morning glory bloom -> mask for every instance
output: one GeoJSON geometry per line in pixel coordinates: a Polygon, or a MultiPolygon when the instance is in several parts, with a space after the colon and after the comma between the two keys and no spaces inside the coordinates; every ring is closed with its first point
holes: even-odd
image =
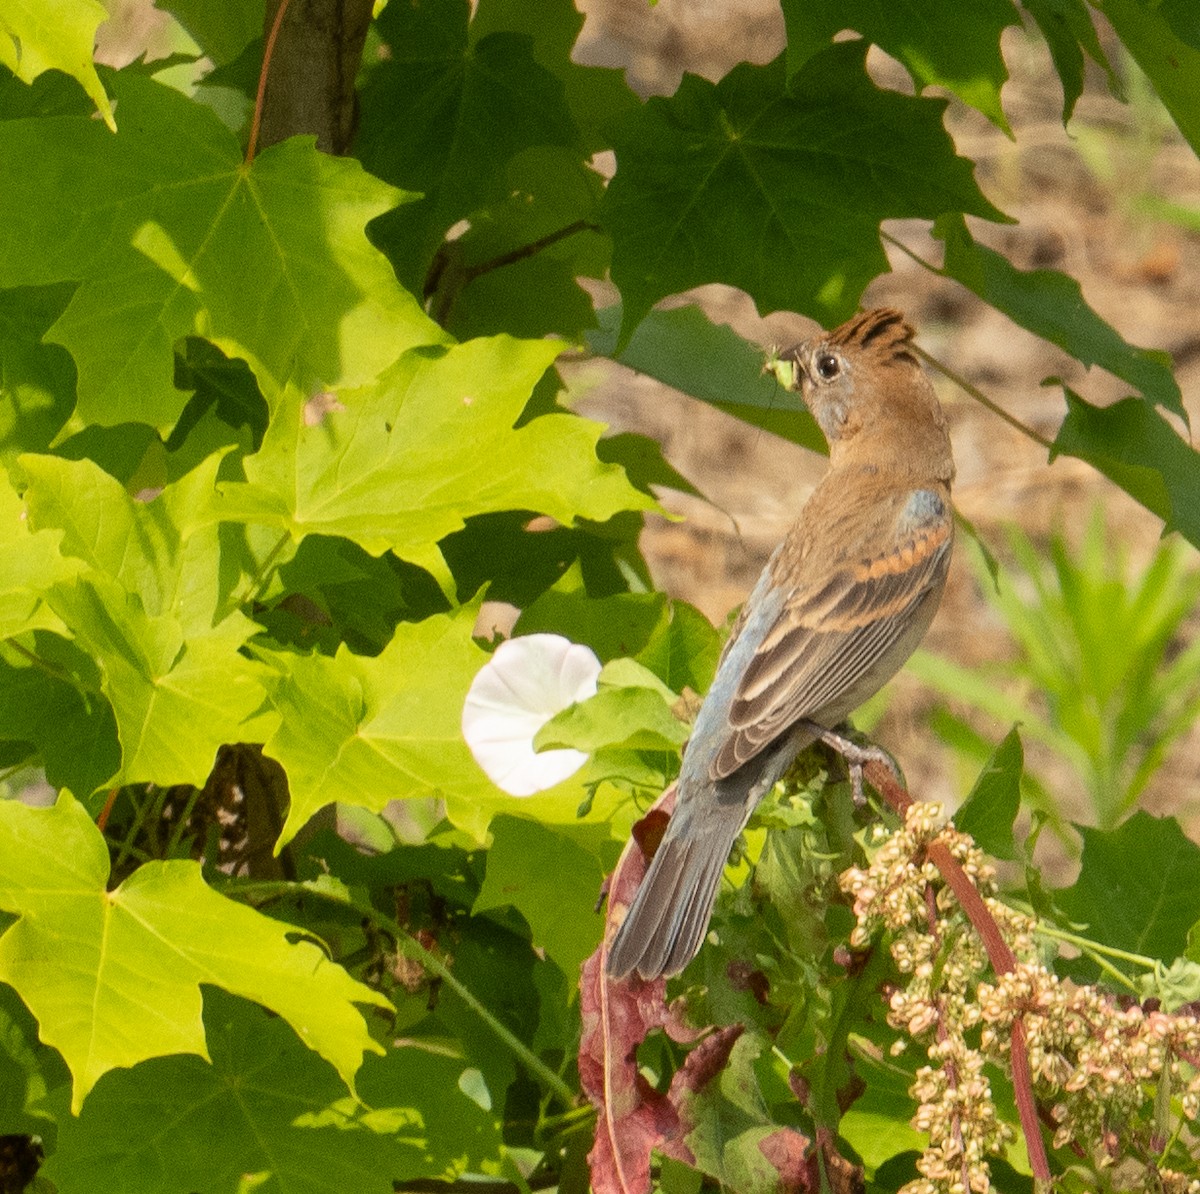
{"type": "Polygon", "coordinates": [[[511,795],[526,797],[554,786],[575,773],[587,759],[586,753],[571,749],[558,749],[535,753],[532,741],[539,730],[561,710],[595,695],[602,664],[591,650],[557,635],[540,633],[510,639],[501,644],[473,679],[463,708],[462,729],[465,740],[480,767],[497,786],[511,795]]]}

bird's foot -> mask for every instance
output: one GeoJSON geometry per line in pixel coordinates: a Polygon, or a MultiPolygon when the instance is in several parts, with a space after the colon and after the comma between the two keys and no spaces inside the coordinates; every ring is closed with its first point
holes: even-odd
{"type": "Polygon", "coordinates": [[[868,763],[880,762],[890,770],[898,782],[902,781],[897,765],[887,752],[874,745],[860,745],[841,735],[814,722],[808,722],[807,726],[817,737],[845,760],[849,771],[854,801],[858,807],[866,803],[863,791],[863,770],[868,763]]]}

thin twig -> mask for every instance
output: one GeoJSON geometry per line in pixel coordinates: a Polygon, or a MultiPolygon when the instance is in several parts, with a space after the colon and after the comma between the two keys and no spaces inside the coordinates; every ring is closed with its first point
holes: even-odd
{"type": "Polygon", "coordinates": [[[440,288],[442,280],[450,272],[454,282],[454,286],[441,290],[430,314],[443,327],[458,295],[472,281],[485,274],[529,258],[560,241],[584,231],[601,232],[600,225],[581,219],[507,252],[477,264],[463,267],[457,271],[448,271],[446,255],[440,251],[435,258],[424,292],[427,298],[440,288]]]}
{"type": "Polygon", "coordinates": [[[265,88],[277,38],[286,12],[290,4],[290,0],[281,0],[265,45],[254,110],[245,158],[245,164],[248,168],[255,156],[265,98],[265,88]]]}
{"type": "Polygon", "coordinates": [[[108,791],[105,802],[96,820],[97,827],[103,834],[120,790],[118,787],[113,787],[108,791]]]}
{"type": "Polygon", "coordinates": [[[462,271],[464,279],[468,282],[486,273],[528,258],[562,240],[583,231],[601,232],[600,225],[581,219],[536,240],[488,260],[466,268],[462,271]]]}
{"type": "Polygon", "coordinates": [[[7,640],[5,645],[14,650],[52,678],[60,680],[74,688],[83,695],[103,696],[102,689],[98,686],[88,685],[79,677],[66,669],[43,658],[14,638],[7,640]]]}
{"type": "MultiPolygon", "coordinates": [[[[979,389],[951,368],[915,344],[910,346],[921,358],[991,412],[1021,433],[1048,451],[1052,451],[1053,443],[1016,418],[988,397],[979,389]]],[[[928,271],[940,277],[950,278],[949,274],[921,256],[901,241],[885,232],[881,232],[882,238],[928,271]]]]}
{"type": "Polygon", "coordinates": [[[933,368],[940,372],[987,409],[1022,434],[1050,452],[1054,446],[1052,442],[1005,410],[957,372],[915,344],[909,344],[910,348],[933,368]]]}
{"type": "Polygon", "coordinates": [[[441,958],[426,948],[398,922],[367,903],[360,902],[332,891],[284,881],[257,881],[245,883],[232,883],[224,889],[228,895],[316,897],[352,910],[381,929],[394,939],[400,953],[443,981],[510,1049],[530,1073],[550,1092],[569,1105],[575,1102],[576,1094],[567,1083],[496,1017],[457,977],[441,958]]]}
{"type": "Polygon", "coordinates": [[[264,558],[257,571],[247,584],[245,596],[233,599],[232,606],[236,608],[250,605],[262,591],[270,577],[270,568],[277,556],[291,538],[290,532],[285,531],[264,558]]]}

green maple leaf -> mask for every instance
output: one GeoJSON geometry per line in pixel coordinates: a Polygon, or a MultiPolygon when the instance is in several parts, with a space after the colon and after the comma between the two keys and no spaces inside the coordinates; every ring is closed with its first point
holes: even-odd
{"type": "Polygon", "coordinates": [[[171,13],[195,41],[205,56],[220,65],[232,62],[253,42],[263,36],[264,0],[165,0],[158,7],[171,13]]]}
{"type": "Polygon", "coordinates": [[[224,483],[221,517],[276,526],[298,539],[313,533],[348,537],[375,555],[389,548],[399,556],[441,573],[437,541],[462,527],[470,515],[509,509],[535,510],[569,524],[579,517],[602,522],[621,510],[654,508],[653,500],[631,486],[621,468],[598,461],[595,448],[603,427],[566,412],[544,415],[514,428],[534,387],[563,347],[546,341],[522,341],[501,335],[434,352],[418,349],[405,354],[371,386],[303,401],[293,393],[275,414],[259,452],[244,459],[246,483],[224,483]]]}
{"type": "Polygon", "coordinates": [[[93,49],[97,27],[109,18],[109,13],[99,0],[8,0],[0,14],[0,62],[25,82],[30,82],[46,70],[57,69],[76,78],[93,101],[110,129],[115,129],[112,106],[93,64],[93,49]]]}
{"type": "Polygon", "coordinates": [[[246,167],[235,137],[206,107],[143,77],[125,72],[112,77],[123,115],[121,131],[114,137],[96,121],[77,116],[19,119],[0,124],[0,157],[27,163],[0,192],[0,221],[10,233],[0,248],[0,286],[76,281],[81,284],[47,336],[71,351],[79,370],[77,416],[107,426],[131,420],[165,427],[175,422],[188,397],[173,386],[174,346],[180,338],[196,334],[247,360],[269,401],[292,379],[300,385],[362,384],[410,345],[445,341],[445,336],[398,285],[387,261],[366,239],[364,225],[405,198],[348,159],[318,154],[311,140],[293,139],[269,148],[246,167]]]}
{"type": "Polygon", "coordinates": [[[852,313],[867,282],[888,268],[879,237],[879,222],[892,217],[934,217],[951,210],[1002,220],[1003,216],[979,193],[969,161],[957,156],[941,121],[946,101],[905,96],[877,88],[865,71],[866,42],[837,43],[811,58],[788,84],[783,57],[768,66],[740,65],[716,85],[687,75],[672,99],[652,99],[616,140],[617,170],[602,205],[614,240],[612,275],[623,293],[625,338],[658,299],[713,281],[746,289],[761,310],[800,310],[829,325],[852,313]]]}
{"type": "Polygon", "coordinates": [[[22,455],[19,464],[29,483],[24,495],[30,523],[34,528],[54,528],[62,532],[62,552],[111,577],[130,593],[135,593],[150,615],[172,614],[189,630],[210,630],[222,596],[216,560],[220,554],[216,514],[216,478],[225,450],[207,457],[196,468],[146,501],[132,497],[116,479],[89,459],[75,461],[49,456],[22,455]]]}
{"type": "Polygon", "coordinates": [[[40,634],[33,637],[32,657],[23,651],[5,651],[0,659],[0,724],[4,740],[30,743],[37,749],[47,782],[55,788],[65,787],[85,800],[117,772],[121,759],[117,729],[112,709],[93,676],[83,677],[73,673],[71,666],[90,663],[74,645],[54,635],[40,634]],[[46,665],[58,670],[50,673],[46,665]]]}
{"type": "Polygon", "coordinates": [[[387,647],[375,658],[356,656],[342,645],[335,657],[273,654],[267,660],[278,668],[278,678],[267,682],[281,721],[263,749],[287,771],[291,801],[279,844],[285,844],[319,808],[336,801],[380,811],[392,799],[440,794],[475,804],[495,803],[497,792],[473,761],[461,733],[462,704],[471,679],[488,657],[470,638],[476,610],[466,607],[452,615],[438,615],[418,624],[401,624],[387,647]]]}
{"type": "Polygon", "coordinates": [[[65,307],[74,288],[69,283],[56,286],[17,288],[0,292],[0,424],[0,459],[8,469],[19,452],[44,450],[67,420],[75,403],[75,365],[63,347],[44,343],[44,335],[65,307]]]}
{"type": "Polygon", "coordinates": [[[484,206],[505,201],[511,192],[507,176],[508,163],[529,146],[548,145],[575,149],[577,165],[584,156],[577,129],[566,102],[562,81],[534,59],[529,38],[507,31],[494,32],[472,45],[468,30],[469,5],[462,0],[434,5],[399,5],[383,10],[377,29],[390,50],[388,60],[372,70],[363,89],[361,123],[355,151],[374,174],[424,197],[381,222],[378,230],[406,284],[419,289],[442,235],[459,219],[484,206]]]}
{"type": "Polygon", "coordinates": [[[215,480],[222,453],[217,453],[148,502],[131,498],[121,485],[92,462],[24,455],[20,463],[30,482],[25,497],[31,524],[43,534],[60,536],[77,574],[47,590],[46,600],[58,623],[98,665],[102,690],[115,715],[123,760],[113,782],[204,783],[221,744],[262,740],[275,723],[268,712],[256,718],[266,699],[263,666],[240,652],[258,627],[237,609],[225,610],[222,603],[219,536],[213,505],[215,480]]]}
{"type": "Polygon", "coordinates": [[[1084,86],[1085,53],[1104,71],[1110,92],[1119,99],[1124,99],[1122,83],[1105,53],[1094,25],[1090,9],[1083,0],[1022,0],[1022,5],[1037,24],[1046,42],[1063,88],[1062,120],[1065,125],[1070,119],[1084,86]]]}
{"type": "Polygon", "coordinates": [[[82,570],[77,560],[64,557],[60,549],[63,536],[59,530],[30,529],[21,500],[7,484],[0,483],[0,638],[11,638],[32,629],[47,629],[63,632],[65,628],[46,600],[47,591],[57,583],[70,579],[82,570]]]}
{"type": "Polygon", "coordinates": [[[1164,3],[1148,3],[1144,0],[1106,0],[1102,12],[1119,38],[1122,46],[1143,70],[1178,127],[1196,153],[1200,154],[1200,29],[1197,24],[1195,6],[1188,0],[1168,0],[1164,3]]]}
{"type": "Polygon", "coordinates": [[[1008,77],[999,41],[1005,27],[1021,24],[1012,0],[977,0],[967,21],[959,0],[928,0],[918,5],[899,5],[871,0],[786,0],[783,6],[787,25],[789,70],[794,72],[842,30],[853,29],[903,63],[919,90],[930,85],[944,86],[992,120],[1000,128],[1010,133],[1000,102],[1000,89],[1008,77]]]}
{"type": "Polygon", "coordinates": [[[396,1180],[450,1179],[504,1155],[494,1112],[486,1111],[468,1095],[467,1063],[443,1047],[436,1050],[409,1045],[366,1060],[356,1083],[369,1107],[350,1098],[331,1068],[301,1046],[285,1024],[247,1003],[211,990],[205,992],[204,1023],[212,1063],[207,1066],[194,1057],[170,1057],[144,1062],[136,1070],[111,1074],[89,1097],[77,1119],[60,1110],[58,1144],[42,1173],[62,1192],[93,1190],[138,1194],[173,1189],[215,1194],[253,1188],[259,1194],[316,1194],[320,1192],[391,1194],[396,1180]]]}
{"type": "MultiPolygon", "coordinates": [[[[475,762],[462,736],[462,709],[471,680],[489,657],[471,638],[478,607],[465,605],[449,614],[433,616],[417,624],[400,623],[391,641],[377,657],[361,657],[341,646],[334,657],[258,651],[278,674],[267,682],[280,722],[263,749],[287,771],[291,801],[279,843],[284,845],[317,810],[336,801],[380,812],[391,800],[425,796],[443,797],[451,821],[481,840],[495,812],[512,811],[551,822],[573,822],[585,790],[574,777],[532,798],[512,798],[495,787],[475,762]]],[[[592,809],[598,820],[607,818],[614,837],[626,832],[633,813],[619,791],[612,787],[597,798],[592,809]],[[614,816],[615,808],[624,802],[624,816],[614,816]]]]}
{"type": "Polygon", "coordinates": [[[1165,522],[1164,532],[1176,529],[1195,546],[1200,547],[1200,455],[1150,403],[1130,397],[1103,408],[1091,405],[1068,387],[1063,386],[1068,411],[1053,444],[1051,457],[1063,454],[1089,462],[1165,522]]]}
{"type": "Polygon", "coordinates": [[[1056,344],[1086,366],[1098,365],[1139,389],[1145,397],[1187,420],[1178,383],[1173,374],[1169,353],[1130,345],[1085,302],[1079,281],[1056,270],[1020,270],[999,253],[973,240],[962,217],[944,217],[936,222],[934,235],[945,242],[943,275],[954,279],[1022,326],[1056,344]]]}
{"type": "Polygon", "coordinates": [[[87,573],[71,583],[57,586],[50,598],[53,608],[73,630],[75,642],[94,658],[101,671],[103,691],[115,713],[122,752],[122,765],[111,784],[144,782],[204,784],[223,743],[260,741],[274,724],[274,718],[262,709],[265,699],[263,666],[239,653],[258,626],[236,610],[206,633],[189,635],[176,617],[147,614],[138,599],[102,573],[87,573]]]}
{"type": "Polygon", "coordinates": [[[182,860],[146,863],[114,891],[105,890],[110,868],[106,842],[81,805],[65,792],[52,809],[33,809],[15,801],[0,802],[0,854],[7,860],[0,876],[0,907],[17,917],[0,938],[0,978],[14,987],[38,1020],[41,1039],[61,1051],[73,1078],[72,1109],[77,1112],[96,1081],[109,1070],[167,1054],[192,1053],[207,1059],[200,984],[214,985],[266,1006],[291,1024],[303,1042],[331,1063],[350,1088],[365,1051],[379,1051],[354,1003],[390,1006],[380,994],[353,979],[310,941],[291,942],[295,929],[223,897],[204,884],[198,864],[182,860]]]}

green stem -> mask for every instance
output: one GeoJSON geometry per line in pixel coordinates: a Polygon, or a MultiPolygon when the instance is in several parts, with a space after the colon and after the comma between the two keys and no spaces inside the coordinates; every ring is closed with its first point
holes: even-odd
{"type": "Polygon", "coordinates": [[[235,599],[234,608],[245,606],[254,600],[264,587],[269,576],[271,566],[278,555],[290,540],[290,532],[285,531],[280,538],[264,558],[257,571],[248,583],[245,597],[235,599]]]}
{"type": "Polygon", "coordinates": [[[584,1104],[572,1107],[569,1111],[558,1115],[542,1117],[538,1126],[543,1135],[573,1131],[589,1124],[594,1119],[596,1112],[593,1106],[584,1104]]]}
{"type": "Polygon", "coordinates": [[[50,663],[15,639],[8,639],[5,644],[9,648],[14,650],[48,675],[69,685],[83,695],[96,697],[103,696],[101,689],[84,684],[79,677],[58,665],[50,663]]]}
{"type": "Polygon", "coordinates": [[[39,756],[36,751],[34,753],[0,772],[0,784],[4,784],[15,775],[25,769],[33,766],[38,762],[39,756]]]}
{"type": "MultiPolygon", "coordinates": [[[[954,370],[916,345],[910,345],[916,354],[991,412],[1022,434],[1048,451],[1052,451],[1053,443],[1010,414],[954,370]]],[[[933,274],[945,278],[951,278],[948,274],[923,258],[902,242],[886,232],[881,232],[882,238],[933,274]]]]}
{"type": "Polygon", "coordinates": [[[1047,924],[1039,923],[1035,931],[1043,936],[1074,945],[1094,961],[1108,975],[1131,990],[1136,990],[1135,984],[1121,971],[1107,961],[1105,956],[1136,965],[1147,970],[1153,970],[1157,964],[1155,959],[1100,944],[1078,935],[1047,924]]]}
{"type": "Polygon", "coordinates": [[[112,866],[112,871],[118,871],[128,857],[138,855],[134,842],[144,823],[154,799],[150,793],[144,793],[142,802],[134,800],[135,812],[112,866]]]}
{"type": "Polygon", "coordinates": [[[438,956],[427,949],[396,921],[368,904],[329,891],[282,881],[257,881],[229,884],[225,891],[238,895],[285,896],[314,896],[352,910],[393,937],[401,954],[441,980],[503,1041],[531,1074],[539,1080],[546,1089],[567,1104],[575,1103],[576,1094],[567,1083],[510,1030],[479,1000],[471,993],[438,956]]]}
{"type": "Polygon", "coordinates": [[[203,789],[192,787],[183,811],[178,818],[169,838],[164,856],[169,859],[176,857],[183,836],[187,829],[191,817],[203,789]]]}

